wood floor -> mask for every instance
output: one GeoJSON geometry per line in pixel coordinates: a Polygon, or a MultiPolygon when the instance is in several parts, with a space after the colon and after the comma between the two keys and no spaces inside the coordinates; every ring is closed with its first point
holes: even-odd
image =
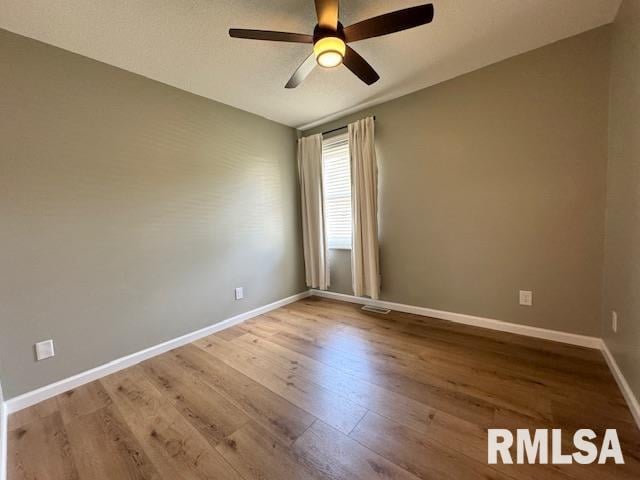
{"type": "Polygon", "coordinates": [[[386,316],[363,312],[355,305],[309,298],[170,352],[12,415],[9,422],[9,480],[110,479],[259,479],[263,480],[312,479],[607,479],[640,478],[640,434],[600,352],[394,312],[386,316]],[[563,428],[566,451],[577,428],[592,428],[600,437],[605,428],[616,428],[622,444],[625,465],[487,465],[486,428],[563,428]]]}

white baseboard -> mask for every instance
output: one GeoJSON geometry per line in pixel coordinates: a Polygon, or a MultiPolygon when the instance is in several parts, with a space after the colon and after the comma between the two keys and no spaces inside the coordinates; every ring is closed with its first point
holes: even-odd
{"type": "Polygon", "coordinates": [[[312,295],[359,304],[373,305],[397,311],[446,320],[462,324],[528,336],[548,340],[596,349],[600,349],[602,342],[600,338],[523,325],[487,318],[415,306],[380,300],[373,300],[366,298],[326,291],[322,291],[313,289],[312,295]]]}
{"type": "Polygon", "coordinates": [[[150,358],[192,342],[196,340],[233,326],[249,319],[310,296],[309,290],[235,316],[212,325],[115,360],[94,368],[13,398],[4,402],[7,415],[18,411],[57,395],[128,367],[132,366],[150,358]]]}
{"type": "Polygon", "coordinates": [[[7,428],[8,415],[6,405],[4,401],[1,384],[0,386],[0,480],[6,480],[7,470],[7,452],[8,432],[7,428]]]}
{"type": "Polygon", "coordinates": [[[604,357],[623,395],[637,425],[640,429],[640,404],[621,371],[615,359],[604,340],[601,341],[601,349],[604,357]]]}

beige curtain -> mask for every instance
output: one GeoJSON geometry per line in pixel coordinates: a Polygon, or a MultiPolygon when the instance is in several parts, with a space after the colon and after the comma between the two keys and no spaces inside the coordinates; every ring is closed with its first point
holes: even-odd
{"type": "Polygon", "coordinates": [[[368,296],[373,299],[379,299],[380,284],[377,213],[377,192],[378,178],[377,165],[374,144],[374,118],[368,117],[348,125],[352,176],[352,215],[353,221],[352,270],[352,285],[355,296],[368,296]]]}
{"type": "Polygon", "coordinates": [[[324,290],[329,287],[329,274],[327,256],[327,247],[324,217],[324,203],[322,173],[322,136],[318,134],[298,139],[298,163],[300,182],[304,256],[307,286],[324,290]]]}

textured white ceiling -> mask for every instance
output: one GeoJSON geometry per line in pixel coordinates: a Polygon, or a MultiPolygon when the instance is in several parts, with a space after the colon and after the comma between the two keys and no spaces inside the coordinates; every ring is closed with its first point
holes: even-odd
{"type": "MultiPolygon", "coordinates": [[[[381,75],[381,80],[369,88],[342,66],[332,70],[316,69],[299,88],[290,91],[283,88],[291,74],[310,52],[311,45],[252,41],[228,38],[229,27],[267,29],[311,33],[316,22],[313,0],[0,0],[0,27],[36,39],[292,126],[305,128],[337,116],[408,93],[612,21],[621,0],[433,0],[436,15],[432,24],[407,31],[351,44],[381,75]]],[[[428,2],[417,0],[342,0],[340,17],[344,26],[375,15],[428,2]]]]}

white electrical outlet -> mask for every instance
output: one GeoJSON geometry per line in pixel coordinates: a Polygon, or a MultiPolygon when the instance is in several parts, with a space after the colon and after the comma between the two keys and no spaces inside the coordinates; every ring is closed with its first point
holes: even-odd
{"type": "Polygon", "coordinates": [[[612,310],[611,315],[611,327],[613,332],[616,333],[617,333],[618,327],[618,319],[617,312],[614,310],[612,310]]]}
{"type": "Polygon", "coordinates": [[[40,342],[35,344],[36,356],[37,360],[40,361],[54,356],[55,354],[54,349],[53,340],[48,340],[40,342]]]}
{"type": "Polygon", "coordinates": [[[532,306],[532,291],[521,291],[523,290],[519,291],[519,301],[520,305],[528,306],[532,306]]]}
{"type": "Polygon", "coordinates": [[[235,289],[235,299],[238,300],[242,299],[244,298],[243,287],[238,287],[236,288],[235,289]]]}

